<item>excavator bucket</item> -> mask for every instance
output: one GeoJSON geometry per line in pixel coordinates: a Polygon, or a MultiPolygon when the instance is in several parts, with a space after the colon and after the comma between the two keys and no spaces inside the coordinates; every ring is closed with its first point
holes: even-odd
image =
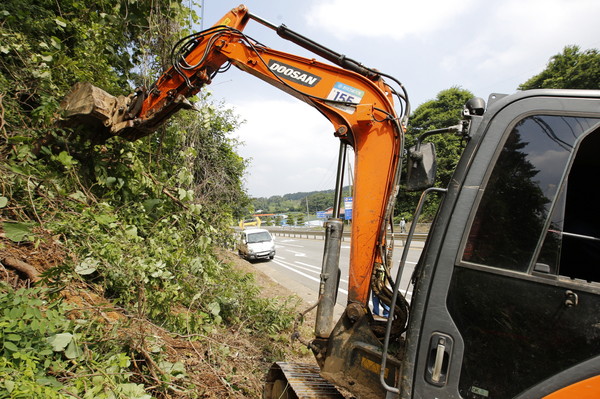
{"type": "Polygon", "coordinates": [[[145,88],[139,88],[132,94],[126,97],[122,96],[115,97],[103,90],[87,82],[78,82],[65,97],[61,103],[62,119],[60,124],[65,127],[76,128],[83,125],[93,134],[92,139],[97,142],[102,142],[114,136],[119,136],[127,140],[133,141],[152,134],[167,121],[170,116],[181,109],[195,109],[194,105],[181,94],[167,97],[162,104],[144,115],[139,115],[147,95],[145,88]]]}
{"type": "Polygon", "coordinates": [[[95,123],[99,123],[104,124],[105,121],[109,120],[118,99],[101,89],[87,82],[80,82],[75,84],[69,93],[65,97],[61,103],[61,108],[64,112],[64,116],[69,119],[78,118],[88,118],[95,123]]]}
{"type": "Polygon", "coordinates": [[[107,128],[110,123],[112,114],[118,99],[101,89],[87,82],[79,82],[73,86],[71,90],[63,99],[60,106],[64,119],[62,124],[71,127],[82,124],[93,128],[94,130],[107,128]]]}
{"type": "Polygon", "coordinates": [[[61,126],[75,128],[82,125],[88,128],[93,133],[95,141],[104,141],[113,136],[120,135],[121,130],[129,126],[128,123],[123,122],[123,118],[129,107],[131,101],[130,97],[120,96],[116,97],[97,87],[87,82],[80,82],[75,84],[69,93],[65,96],[60,105],[62,115],[61,126]]]}

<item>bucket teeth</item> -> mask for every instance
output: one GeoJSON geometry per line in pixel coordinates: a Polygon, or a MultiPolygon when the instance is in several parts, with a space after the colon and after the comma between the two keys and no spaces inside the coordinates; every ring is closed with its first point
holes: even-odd
{"type": "Polygon", "coordinates": [[[344,399],[344,396],[328,381],[321,377],[319,367],[315,365],[279,362],[273,364],[267,376],[267,381],[264,398],[267,399],[282,397],[296,397],[300,399],[310,399],[315,398],[326,399],[344,399]],[[278,386],[282,381],[286,390],[291,389],[295,395],[281,396],[282,392],[278,392],[278,386]]]}

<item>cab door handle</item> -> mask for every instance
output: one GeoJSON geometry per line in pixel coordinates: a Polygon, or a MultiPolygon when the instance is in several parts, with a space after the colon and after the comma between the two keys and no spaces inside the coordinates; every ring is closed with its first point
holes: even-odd
{"type": "Polygon", "coordinates": [[[452,352],[453,342],[452,338],[446,334],[438,333],[434,333],[431,338],[428,355],[426,371],[426,380],[431,384],[438,386],[444,386],[447,382],[448,374],[452,352]]]}

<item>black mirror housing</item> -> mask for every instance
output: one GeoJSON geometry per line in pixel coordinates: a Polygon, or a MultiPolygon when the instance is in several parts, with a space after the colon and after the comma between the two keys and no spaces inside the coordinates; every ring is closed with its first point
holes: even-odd
{"type": "Polygon", "coordinates": [[[433,143],[424,143],[417,147],[411,147],[408,152],[407,172],[406,189],[409,191],[419,191],[433,186],[435,181],[437,165],[435,146],[433,143]]]}

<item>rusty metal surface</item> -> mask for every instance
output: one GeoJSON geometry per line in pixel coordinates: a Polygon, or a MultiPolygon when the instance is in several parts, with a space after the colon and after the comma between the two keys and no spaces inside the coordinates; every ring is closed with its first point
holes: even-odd
{"type": "Polygon", "coordinates": [[[70,118],[80,116],[89,116],[97,119],[99,123],[103,123],[111,118],[117,103],[117,98],[113,96],[101,89],[87,82],[79,82],[73,86],[71,90],[64,98],[61,103],[61,109],[64,113],[65,117],[70,118]]]}
{"type": "Polygon", "coordinates": [[[87,82],[78,82],[64,98],[60,104],[60,108],[63,114],[63,118],[59,122],[59,126],[75,128],[81,126],[85,126],[95,142],[103,142],[116,135],[123,135],[119,133],[126,127],[132,125],[132,121],[125,121],[124,118],[130,101],[129,97],[120,96],[116,97],[111,95],[103,90],[87,82]]]}
{"type": "MultiPolygon", "coordinates": [[[[386,397],[386,392],[380,380],[382,348],[381,342],[374,334],[372,328],[374,321],[371,314],[366,309],[360,310],[361,304],[353,304],[353,308],[349,306],[331,334],[326,351],[327,355],[322,368],[321,375],[338,386],[349,391],[358,398],[365,399],[378,399],[386,397]]],[[[400,364],[399,360],[389,357],[384,374],[385,382],[390,386],[397,386],[400,364]]]]}
{"type": "MultiPolygon", "coordinates": [[[[312,399],[316,398],[329,399],[344,399],[344,396],[337,390],[335,386],[320,376],[320,370],[318,366],[309,364],[303,364],[279,362],[273,365],[267,377],[267,386],[272,385],[276,380],[285,378],[290,387],[299,399],[312,399]]],[[[267,395],[266,398],[272,397],[267,395]]]]}

